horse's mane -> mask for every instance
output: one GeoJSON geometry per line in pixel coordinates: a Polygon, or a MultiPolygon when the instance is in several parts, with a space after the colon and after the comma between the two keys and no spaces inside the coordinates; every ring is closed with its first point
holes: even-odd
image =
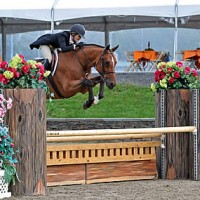
{"type": "Polygon", "coordinates": [[[97,44],[82,44],[81,47],[89,46],[93,46],[102,48],[106,48],[105,47],[97,44]]]}

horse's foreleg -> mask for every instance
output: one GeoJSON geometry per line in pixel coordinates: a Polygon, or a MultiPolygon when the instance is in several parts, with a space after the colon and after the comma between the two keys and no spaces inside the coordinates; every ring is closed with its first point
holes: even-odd
{"type": "Polygon", "coordinates": [[[101,83],[100,81],[100,87],[98,97],[99,95],[99,99],[102,99],[104,96],[104,90],[105,82],[104,79],[101,83]]]}
{"type": "Polygon", "coordinates": [[[90,108],[94,101],[94,96],[92,86],[93,88],[93,84],[91,80],[85,78],[83,82],[83,85],[88,88],[88,94],[89,92],[88,100],[84,102],[83,107],[85,109],[90,108]]]}
{"type": "Polygon", "coordinates": [[[95,104],[97,104],[99,100],[103,98],[104,96],[104,89],[105,81],[102,76],[96,76],[98,77],[94,77],[91,79],[93,83],[93,88],[95,84],[96,86],[96,84],[100,83],[100,86],[98,95],[93,98],[95,98],[94,103],[95,104]]]}
{"type": "Polygon", "coordinates": [[[99,100],[103,98],[104,96],[104,87],[105,83],[103,80],[101,83],[100,81],[100,86],[98,95],[93,98],[95,98],[94,103],[95,104],[97,104],[99,100]]]}

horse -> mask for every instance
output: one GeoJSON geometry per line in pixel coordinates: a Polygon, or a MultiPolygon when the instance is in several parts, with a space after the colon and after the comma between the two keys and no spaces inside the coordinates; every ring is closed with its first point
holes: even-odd
{"type": "Polygon", "coordinates": [[[54,69],[55,73],[52,73],[48,76],[47,83],[50,89],[50,93],[54,93],[53,99],[69,98],[79,93],[84,94],[88,92],[88,100],[84,101],[83,108],[86,109],[90,107],[104,97],[104,88],[105,84],[109,89],[113,89],[116,85],[116,78],[115,69],[117,62],[116,57],[114,53],[119,45],[111,49],[109,45],[105,47],[99,45],[93,44],[84,44],[78,47],[77,47],[75,51],[65,52],[59,52],[57,66],[56,71],[51,65],[51,73],[54,69]],[[99,91],[98,95],[95,97],[93,93],[93,88],[98,84],[100,84],[99,91]],[[91,71],[93,67],[96,69],[99,75],[93,78],[91,71]]]}

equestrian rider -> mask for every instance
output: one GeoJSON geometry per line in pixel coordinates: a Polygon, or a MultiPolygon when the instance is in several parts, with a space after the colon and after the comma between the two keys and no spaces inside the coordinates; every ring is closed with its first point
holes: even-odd
{"type": "Polygon", "coordinates": [[[76,46],[78,42],[81,38],[84,38],[85,32],[85,28],[83,25],[79,24],[75,24],[71,26],[70,31],[64,31],[59,33],[53,34],[47,34],[43,35],[36,40],[36,41],[29,45],[31,49],[36,48],[41,50],[43,57],[44,55],[45,60],[43,66],[44,64],[45,69],[49,69],[50,68],[50,64],[52,60],[51,48],[56,49],[54,48],[58,48],[62,50],[60,51],[66,52],[75,50],[76,46]]]}

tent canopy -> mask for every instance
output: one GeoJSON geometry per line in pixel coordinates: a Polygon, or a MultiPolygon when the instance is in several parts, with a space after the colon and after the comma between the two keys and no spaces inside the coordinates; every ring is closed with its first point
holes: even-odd
{"type": "Polygon", "coordinates": [[[84,24],[88,30],[101,31],[113,31],[127,29],[151,27],[174,27],[174,18],[178,17],[178,27],[193,28],[200,28],[200,5],[199,0],[164,0],[160,1],[138,0],[131,1],[129,0],[98,0],[94,1],[92,0],[79,0],[75,1],[57,0],[36,0],[32,1],[22,0],[14,1],[16,0],[6,0],[1,3],[0,12],[0,22],[1,32],[13,33],[41,30],[66,29],[76,22],[84,24]],[[178,6],[177,13],[175,7],[176,3],[178,6]]]}
{"type": "Polygon", "coordinates": [[[108,41],[108,32],[112,31],[137,28],[158,27],[167,27],[200,28],[200,5],[199,0],[161,0],[163,1],[136,0],[132,1],[128,0],[94,0],[78,0],[74,1],[58,0],[36,0],[32,1],[22,0],[8,0],[1,2],[0,13],[0,25],[2,36],[2,42],[5,47],[5,35],[8,33],[15,33],[31,31],[43,30],[68,29],[73,23],[81,23],[86,26],[87,30],[101,31],[105,32],[105,36],[106,44],[108,41]]]}

